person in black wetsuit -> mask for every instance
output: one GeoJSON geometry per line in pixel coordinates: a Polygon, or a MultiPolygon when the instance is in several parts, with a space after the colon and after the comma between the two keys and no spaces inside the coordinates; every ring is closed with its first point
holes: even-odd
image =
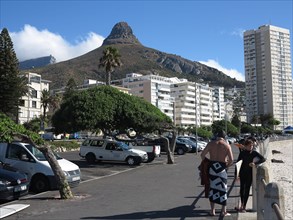
{"type": "Polygon", "coordinates": [[[252,167],[261,163],[265,162],[265,158],[259,153],[258,152],[253,150],[254,144],[253,140],[249,139],[248,139],[246,140],[245,140],[243,149],[240,152],[238,157],[237,162],[241,160],[242,160],[242,163],[239,174],[240,180],[240,191],[241,205],[240,207],[236,207],[237,210],[242,212],[246,212],[246,205],[249,197],[250,189],[250,188],[252,184],[252,167]]]}

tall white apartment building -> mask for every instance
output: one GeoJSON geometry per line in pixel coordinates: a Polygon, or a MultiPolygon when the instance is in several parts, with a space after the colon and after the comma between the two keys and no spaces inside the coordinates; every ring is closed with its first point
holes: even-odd
{"type": "Polygon", "coordinates": [[[286,29],[269,25],[264,25],[255,30],[249,30],[244,32],[244,54],[245,72],[246,94],[246,107],[248,123],[250,123],[253,117],[266,114],[270,114],[282,123],[274,129],[282,129],[289,125],[293,126],[293,119],[292,74],[291,63],[290,40],[290,33],[288,29],[286,29]]]}
{"type": "Polygon", "coordinates": [[[25,74],[28,79],[28,84],[30,92],[29,91],[30,94],[26,96],[23,96],[20,101],[19,112],[19,123],[24,124],[22,123],[27,122],[31,120],[36,117],[40,117],[40,116],[43,112],[43,107],[42,109],[41,101],[42,91],[45,90],[49,91],[49,85],[50,81],[46,80],[43,80],[39,74],[35,73],[27,72],[29,73],[25,73],[25,74]]]}
{"type": "Polygon", "coordinates": [[[212,88],[213,106],[213,120],[211,121],[216,121],[221,120],[225,118],[226,111],[225,110],[224,90],[224,87],[214,87],[212,88]]]}
{"type": "Polygon", "coordinates": [[[174,113],[175,117],[174,124],[178,126],[184,127],[193,126],[197,123],[195,122],[196,118],[199,126],[200,121],[199,110],[197,117],[195,113],[196,104],[195,106],[196,101],[195,94],[196,94],[195,89],[195,83],[193,82],[189,82],[186,80],[184,81],[179,83],[175,83],[171,85],[171,92],[172,96],[174,99],[174,113]]]}
{"type": "Polygon", "coordinates": [[[210,87],[206,84],[194,83],[186,80],[183,82],[171,84],[171,93],[175,100],[175,124],[182,127],[195,126],[199,127],[203,125],[207,126],[211,125],[215,121],[224,119],[225,114],[224,109],[224,87],[210,87]]]}
{"type": "Polygon", "coordinates": [[[211,125],[213,122],[213,88],[206,84],[196,84],[197,88],[196,98],[197,100],[198,111],[196,111],[196,116],[198,113],[199,110],[200,119],[200,123],[199,126],[206,125],[211,125]]]}

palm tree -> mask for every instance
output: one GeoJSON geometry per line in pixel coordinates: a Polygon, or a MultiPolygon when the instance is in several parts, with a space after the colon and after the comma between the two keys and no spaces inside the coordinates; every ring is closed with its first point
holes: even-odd
{"type": "Polygon", "coordinates": [[[45,89],[46,90],[42,90],[41,103],[41,107],[43,107],[43,120],[45,120],[46,116],[46,112],[51,102],[51,96],[49,91],[45,89]]]}
{"type": "Polygon", "coordinates": [[[52,112],[54,112],[61,107],[60,106],[60,105],[62,101],[62,96],[59,94],[54,94],[56,95],[52,95],[51,98],[49,108],[50,113],[52,109],[52,112]]]}
{"type": "Polygon", "coordinates": [[[105,68],[106,72],[106,85],[110,85],[111,81],[111,73],[113,73],[116,67],[121,66],[122,64],[120,59],[121,55],[120,55],[118,50],[117,49],[110,46],[108,48],[107,46],[103,52],[103,56],[100,59],[99,69],[101,67],[105,68]]]}

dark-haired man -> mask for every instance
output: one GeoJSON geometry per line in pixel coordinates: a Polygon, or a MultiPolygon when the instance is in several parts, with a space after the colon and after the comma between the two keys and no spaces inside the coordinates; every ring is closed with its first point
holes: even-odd
{"type": "Polygon", "coordinates": [[[224,131],[220,131],[217,135],[216,139],[208,143],[208,144],[202,152],[201,157],[203,161],[208,153],[209,155],[210,163],[209,174],[210,184],[209,197],[211,208],[210,216],[215,216],[215,203],[222,205],[221,216],[227,216],[231,214],[226,211],[227,199],[227,173],[226,169],[233,164],[233,156],[232,152],[231,147],[225,140],[226,135],[224,131]]]}

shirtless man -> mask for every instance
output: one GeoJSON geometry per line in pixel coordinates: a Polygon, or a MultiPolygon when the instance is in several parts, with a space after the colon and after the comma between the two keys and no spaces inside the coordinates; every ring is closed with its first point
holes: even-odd
{"type": "Polygon", "coordinates": [[[221,216],[228,216],[231,214],[226,211],[227,199],[227,174],[226,169],[233,164],[233,156],[232,152],[231,147],[224,139],[226,135],[224,131],[222,131],[217,134],[217,139],[208,143],[208,144],[202,152],[201,155],[202,161],[209,153],[210,166],[209,170],[210,188],[209,193],[209,197],[211,208],[210,216],[215,216],[215,203],[222,205],[221,216]]]}

